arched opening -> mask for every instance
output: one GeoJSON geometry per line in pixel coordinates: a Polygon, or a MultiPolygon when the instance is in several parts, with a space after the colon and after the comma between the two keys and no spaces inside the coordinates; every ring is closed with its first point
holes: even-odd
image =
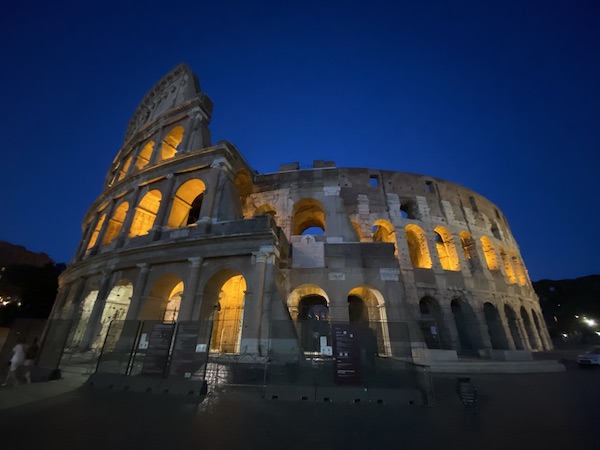
{"type": "Polygon", "coordinates": [[[451,308],[454,318],[459,341],[459,348],[456,353],[471,356],[479,356],[478,350],[481,345],[481,341],[478,329],[478,322],[474,313],[470,305],[465,301],[458,299],[454,299],[451,303],[451,308]]]}
{"type": "Polygon", "coordinates": [[[492,234],[496,239],[501,240],[501,237],[499,229],[497,225],[493,222],[491,224],[490,230],[492,234]]]}
{"type": "Polygon", "coordinates": [[[418,208],[415,202],[409,199],[401,200],[400,209],[400,213],[403,219],[417,219],[418,208]]]}
{"type": "Polygon", "coordinates": [[[146,299],[142,312],[142,320],[176,321],[179,308],[179,302],[184,290],[184,284],[182,280],[178,275],[172,274],[165,274],[154,283],[146,299]]]}
{"type": "Polygon", "coordinates": [[[386,355],[390,354],[389,332],[387,328],[387,322],[384,299],[380,292],[365,285],[354,287],[348,294],[348,307],[349,321],[357,326],[360,331],[358,341],[368,360],[377,355],[386,355]]]}
{"type": "Polygon", "coordinates": [[[178,147],[181,142],[183,138],[184,130],[182,126],[173,127],[165,137],[161,144],[161,148],[159,156],[158,162],[174,157],[178,151],[178,147]]]}
{"type": "Polygon", "coordinates": [[[93,232],[90,238],[87,248],[87,250],[91,249],[96,243],[101,229],[102,229],[103,224],[106,217],[106,214],[102,214],[99,218],[97,222],[93,232]]]}
{"type": "Polygon", "coordinates": [[[479,258],[477,253],[475,241],[469,233],[463,230],[460,234],[461,241],[461,245],[463,252],[465,258],[472,269],[480,267],[479,258]]]}
{"type": "Polygon", "coordinates": [[[419,310],[420,314],[419,325],[428,349],[451,349],[450,341],[444,323],[443,314],[438,302],[433,297],[423,297],[419,303],[419,310]]]}
{"type": "Polygon", "coordinates": [[[126,202],[122,202],[119,206],[115,211],[113,215],[110,219],[108,223],[108,227],[102,243],[103,246],[110,244],[118,235],[120,231],[127,214],[130,205],[126,202]]]}
{"type": "Polygon", "coordinates": [[[125,320],[130,304],[130,300],[133,293],[133,285],[129,280],[123,279],[115,284],[108,295],[102,313],[98,329],[98,333],[94,338],[91,348],[94,350],[101,350],[104,344],[109,327],[113,321],[125,320]]]}
{"type": "Polygon", "coordinates": [[[247,286],[245,278],[240,274],[232,270],[224,270],[213,276],[205,285],[200,320],[207,321],[212,321],[212,329],[210,347],[211,352],[226,354],[240,354],[245,296],[247,286]]]}
{"type": "Polygon", "coordinates": [[[515,312],[507,303],[504,307],[504,311],[506,316],[510,332],[514,343],[517,350],[523,350],[524,346],[518,326],[517,322],[517,318],[515,312]]]}
{"type": "Polygon", "coordinates": [[[260,206],[255,210],[254,216],[265,215],[270,215],[273,217],[277,216],[276,215],[276,211],[275,207],[269,204],[265,204],[260,206]]]}
{"type": "Polygon", "coordinates": [[[506,350],[509,348],[504,328],[501,321],[499,314],[495,306],[488,302],[484,304],[483,310],[491,343],[493,349],[502,350],[506,350]]]}
{"type": "Polygon", "coordinates": [[[439,226],[434,229],[435,235],[435,242],[436,248],[441,265],[444,270],[459,271],[460,267],[456,250],[452,237],[448,231],[443,226],[439,226]]]}
{"type": "Polygon", "coordinates": [[[351,221],[351,223],[355,232],[358,242],[361,242],[362,240],[362,235],[361,230],[359,224],[353,221],[351,221]]]}
{"type": "Polygon", "coordinates": [[[141,236],[147,234],[153,226],[161,202],[162,196],[159,190],[152,190],[145,195],[139,203],[136,209],[135,215],[130,228],[129,237],[141,236]]]}
{"type": "Polygon", "coordinates": [[[414,268],[431,268],[432,266],[431,258],[424,233],[422,229],[415,225],[411,224],[406,226],[406,236],[411,262],[414,268]]]}
{"type": "Polygon", "coordinates": [[[514,272],[512,265],[503,247],[499,245],[499,251],[501,258],[502,261],[505,268],[506,274],[508,278],[508,282],[511,284],[515,284],[517,283],[517,279],[514,272]]]}
{"type": "Polygon", "coordinates": [[[543,348],[541,349],[550,350],[544,342],[544,337],[543,330],[541,326],[540,321],[538,318],[538,314],[532,308],[531,312],[533,319],[534,324],[541,342],[543,348]]]}
{"type": "Polygon", "coordinates": [[[178,228],[193,225],[198,221],[204,193],[206,188],[204,183],[198,179],[192,179],[183,184],[177,191],[174,197],[170,215],[167,224],[167,228],[178,228]]]}
{"type": "Polygon", "coordinates": [[[536,341],[534,332],[529,315],[523,305],[520,309],[521,316],[526,333],[530,348],[535,349],[539,348],[536,341]]]}
{"type": "Polygon", "coordinates": [[[385,220],[377,220],[374,224],[372,229],[373,237],[373,242],[385,242],[394,244],[394,253],[397,257],[398,252],[397,249],[396,236],[395,231],[393,225],[389,221],[385,220]]]}
{"type": "Polygon", "coordinates": [[[329,301],[325,292],[317,286],[308,284],[299,286],[291,292],[287,302],[290,315],[295,324],[298,337],[301,345],[305,353],[310,354],[320,354],[322,349],[322,343],[325,346],[331,345],[331,340],[329,322],[329,301]]]}
{"type": "Polygon", "coordinates": [[[518,280],[519,285],[524,286],[526,283],[526,278],[524,269],[521,260],[516,256],[515,251],[511,249],[510,252],[510,259],[512,260],[512,264],[516,272],[516,276],[518,280]]]}
{"type": "Polygon", "coordinates": [[[152,154],[154,146],[154,141],[150,141],[144,145],[144,146],[140,151],[137,157],[135,162],[134,171],[139,171],[149,164],[152,154]]]}
{"type": "Polygon", "coordinates": [[[97,299],[99,291],[97,287],[95,287],[88,292],[85,296],[79,307],[77,322],[77,324],[74,328],[73,336],[71,340],[71,348],[76,349],[80,344],[86,329],[89,324],[89,320],[95,303],[97,299]]]}
{"type": "Polygon", "coordinates": [[[292,223],[292,235],[301,235],[311,227],[313,230],[312,234],[323,234],[326,229],[324,208],[318,200],[307,198],[294,203],[292,223]],[[316,232],[317,230],[321,230],[321,232],[316,232]]]}
{"type": "Polygon", "coordinates": [[[118,177],[117,181],[121,180],[125,177],[130,166],[132,161],[132,156],[129,156],[125,161],[125,162],[121,167],[118,177]]]}
{"type": "Polygon", "coordinates": [[[497,256],[493,245],[491,241],[488,237],[484,236],[480,238],[482,247],[488,268],[490,271],[494,271],[499,270],[499,266],[497,256]]]}

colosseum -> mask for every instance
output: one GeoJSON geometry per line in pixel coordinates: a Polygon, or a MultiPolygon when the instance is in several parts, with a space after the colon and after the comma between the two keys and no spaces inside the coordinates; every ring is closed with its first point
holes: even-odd
{"type": "Polygon", "coordinates": [[[351,325],[363,356],[380,360],[410,360],[434,369],[467,361],[531,361],[533,351],[550,350],[552,345],[518,246],[502,213],[491,201],[464,187],[431,176],[385,170],[337,167],[333,161],[317,160],[308,169],[294,162],[281,165],[276,173],[260,174],[251,167],[234,145],[224,140],[212,145],[209,129],[213,104],[201,89],[196,75],[184,64],[171,71],[146,95],[128,125],[123,145],[107,172],[103,192],[91,205],[83,221],[83,234],[73,261],[62,275],[52,318],[66,329],[62,359],[114,350],[125,341],[130,355],[163,349],[139,367],[147,373],[165,370],[161,364],[186,346],[172,341],[178,332],[192,343],[192,352],[243,361],[285,361],[290,359],[337,358],[336,337],[351,325]]]}

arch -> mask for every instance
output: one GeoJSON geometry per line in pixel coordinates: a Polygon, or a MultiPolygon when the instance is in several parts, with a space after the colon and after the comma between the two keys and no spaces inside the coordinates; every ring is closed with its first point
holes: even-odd
{"type": "Polygon", "coordinates": [[[372,231],[373,233],[373,242],[385,242],[394,244],[394,253],[397,257],[398,253],[397,248],[396,235],[395,230],[393,226],[389,221],[385,220],[377,220],[374,224],[372,231]]]}
{"type": "Polygon", "coordinates": [[[511,261],[516,273],[516,275],[519,285],[523,286],[526,285],[526,278],[524,269],[520,259],[516,255],[514,249],[510,249],[510,257],[511,261]]]}
{"type": "Polygon", "coordinates": [[[98,219],[95,227],[93,232],[91,236],[86,250],[88,250],[92,248],[96,243],[101,229],[102,229],[103,224],[107,214],[103,213],[98,219]]]}
{"type": "Polygon", "coordinates": [[[503,265],[504,265],[507,277],[510,284],[515,284],[517,283],[517,279],[515,275],[513,267],[503,247],[499,245],[499,251],[503,265]]]}
{"type": "Polygon", "coordinates": [[[255,209],[254,216],[265,215],[270,215],[274,218],[277,214],[276,210],[274,206],[270,204],[264,204],[255,209]]]}
{"type": "Polygon", "coordinates": [[[419,324],[425,343],[429,349],[450,349],[451,347],[444,320],[442,311],[440,306],[436,299],[432,297],[426,296],[419,301],[419,309],[420,315],[419,324]]]}
{"type": "Polygon", "coordinates": [[[99,350],[103,347],[109,327],[113,321],[121,320],[125,320],[130,305],[130,301],[133,294],[133,285],[131,281],[127,279],[121,279],[114,285],[108,295],[101,315],[98,334],[94,338],[91,347],[94,350],[99,350]]]}
{"type": "Polygon", "coordinates": [[[427,242],[423,230],[415,224],[408,224],[405,229],[409,252],[412,265],[417,268],[431,268],[432,264],[427,242]]]}
{"type": "Polygon", "coordinates": [[[535,310],[531,309],[531,316],[532,314],[534,324],[541,342],[543,349],[548,350],[552,350],[548,346],[545,340],[544,333],[544,331],[541,326],[540,321],[538,314],[535,310]]]}
{"type": "Polygon", "coordinates": [[[529,343],[530,348],[535,349],[539,349],[532,326],[530,318],[528,313],[524,306],[521,306],[520,311],[521,316],[525,330],[527,339],[529,343]]]}
{"type": "MultiPolygon", "coordinates": [[[[165,320],[166,315],[169,308],[169,302],[177,301],[184,292],[184,284],[182,279],[177,274],[169,273],[162,276],[153,284],[144,304],[142,311],[142,320],[165,320]]],[[[169,317],[176,320],[176,316],[173,312],[176,308],[173,307],[174,303],[171,303],[169,317]]]]}
{"type": "Polygon", "coordinates": [[[296,202],[293,207],[292,226],[292,235],[301,235],[308,229],[314,227],[322,229],[324,233],[326,229],[325,216],[325,212],[322,204],[318,200],[311,198],[306,198],[296,202]]]}
{"type": "Polygon", "coordinates": [[[356,234],[358,241],[361,242],[362,240],[362,235],[361,231],[360,226],[357,222],[353,221],[351,221],[351,223],[356,234]]]}
{"type": "Polygon", "coordinates": [[[152,154],[154,147],[154,142],[149,140],[140,151],[135,161],[134,171],[139,171],[149,164],[152,154]]]}
{"type": "Polygon", "coordinates": [[[316,285],[308,284],[297,286],[288,297],[287,304],[292,318],[295,324],[298,337],[301,345],[305,352],[311,354],[317,354],[321,352],[321,342],[323,337],[330,345],[329,310],[329,299],[325,291],[316,285]]]}
{"type": "Polygon", "coordinates": [[[457,351],[460,354],[475,356],[479,356],[478,350],[481,345],[481,339],[478,328],[479,324],[472,308],[466,301],[456,298],[451,301],[451,308],[454,318],[459,341],[459,347],[457,351]]]}
{"type": "Polygon", "coordinates": [[[378,290],[366,285],[359,285],[349,291],[347,299],[348,301],[348,309],[349,321],[358,325],[359,327],[366,326],[372,331],[364,330],[359,334],[362,339],[361,343],[366,351],[368,356],[374,356],[375,354],[386,355],[391,354],[391,351],[384,297],[378,290]]]}
{"type": "Polygon", "coordinates": [[[130,228],[129,237],[141,236],[147,234],[152,227],[153,227],[160,204],[162,196],[159,190],[152,190],[143,197],[139,203],[136,209],[135,215],[130,228]]]}
{"type": "Polygon", "coordinates": [[[203,301],[201,306],[200,319],[206,321],[212,321],[212,327],[210,351],[218,353],[236,354],[240,352],[240,348],[245,298],[245,294],[247,287],[246,281],[243,275],[231,269],[225,269],[213,275],[206,283],[204,289],[203,301]]]}
{"type": "Polygon", "coordinates": [[[180,144],[183,138],[184,132],[184,128],[181,126],[177,126],[172,128],[162,141],[161,146],[159,157],[157,162],[163,161],[170,158],[174,157],[177,153],[179,144],[180,144]]]}
{"type": "Polygon", "coordinates": [[[435,234],[435,243],[441,265],[444,270],[455,271],[460,271],[460,266],[456,250],[451,234],[447,230],[447,229],[441,226],[437,226],[434,230],[435,234]]]}
{"type": "Polygon", "coordinates": [[[184,283],[180,282],[173,288],[171,292],[168,296],[167,302],[162,320],[165,322],[176,322],[178,318],[178,314],[180,309],[181,300],[183,295],[184,289],[184,283]]]}
{"type": "Polygon", "coordinates": [[[73,335],[71,339],[71,348],[76,349],[80,344],[86,329],[89,324],[89,320],[95,303],[97,299],[99,291],[98,287],[94,285],[83,298],[78,314],[77,323],[73,328],[73,335]]]}
{"type": "Polygon", "coordinates": [[[505,303],[504,310],[510,331],[516,350],[523,350],[525,347],[518,327],[517,318],[516,314],[512,307],[505,303]]]}
{"type": "Polygon", "coordinates": [[[167,224],[167,228],[177,228],[194,225],[199,218],[203,195],[206,189],[204,182],[198,179],[192,179],[184,183],[177,191],[174,197],[170,215],[167,224]]]}
{"type": "Polygon", "coordinates": [[[129,156],[125,161],[125,162],[122,166],[121,170],[119,172],[117,180],[118,181],[122,180],[125,177],[130,166],[132,161],[132,156],[129,156]]]}
{"type": "Polygon", "coordinates": [[[496,252],[492,243],[490,239],[486,236],[481,236],[480,240],[488,268],[490,271],[494,271],[499,270],[499,265],[496,252]]]}
{"type": "Polygon", "coordinates": [[[477,253],[475,240],[472,238],[471,234],[466,231],[462,231],[460,234],[461,244],[464,256],[471,268],[476,268],[480,266],[479,262],[479,258],[477,253]]]}
{"type": "Polygon", "coordinates": [[[484,316],[485,318],[492,347],[492,349],[503,350],[508,350],[509,348],[504,328],[501,321],[499,314],[496,308],[493,304],[486,302],[483,307],[484,316]]]}
{"type": "Polygon", "coordinates": [[[118,235],[120,231],[129,209],[129,205],[127,201],[123,201],[117,208],[112,216],[109,220],[108,225],[102,244],[103,246],[110,244],[118,235]]]}
{"type": "Polygon", "coordinates": [[[400,205],[400,213],[402,218],[409,219],[417,219],[418,211],[418,207],[415,201],[411,199],[402,199],[400,205]]]}
{"type": "Polygon", "coordinates": [[[252,178],[247,171],[242,169],[243,170],[238,171],[235,178],[235,184],[239,194],[243,201],[245,197],[253,192],[253,185],[252,178]]]}
{"type": "Polygon", "coordinates": [[[492,234],[496,239],[501,240],[502,237],[501,237],[499,229],[496,223],[494,222],[492,222],[490,226],[490,231],[492,234]]]}

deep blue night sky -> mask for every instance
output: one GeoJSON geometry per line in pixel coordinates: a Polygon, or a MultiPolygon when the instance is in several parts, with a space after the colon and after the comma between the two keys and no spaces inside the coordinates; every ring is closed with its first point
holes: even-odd
{"type": "Polygon", "coordinates": [[[0,178],[0,239],[48,253],[56,261],[69,262],[79,241],[83,214],[101,191],[106,172],[121,146],[127,124],[146,92],[179,62],[185,62],[198,74],[202,88],[215,102],[212,126],[213,142],[224,138],[234,143],[258,172],[275,172],[281,162],[297,161],[306,166],[316,159],[335,160],[339,167],[365,167],[423,173],[465,185],[492,200],[506,214],[532,279],[571,278],[600,272],[600,242],[594,234],[600,220],[596,187],[600,136],[600,5],[596,0],[580,1],[314,1],[132,2],[128,1],[50,2],[24,0],[3,6],[0,18],[2,107],[1,111],[2,167],[0,178]]]}

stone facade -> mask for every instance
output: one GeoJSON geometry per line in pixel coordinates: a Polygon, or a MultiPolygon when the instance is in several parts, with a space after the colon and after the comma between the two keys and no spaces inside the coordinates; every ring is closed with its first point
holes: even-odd
{"type": "Polygon", "coordinates": [[[416,362],[455,361],[461,354],[496,359],[530,359],[530,351],[552,348],[541,311],[516,243],[501,211],[485,198],[464,187],[437,178],[409,173],[357,168],[337,168],[332,161],[315,161],[312,168],[300,168],[297,163],[282,165],[277,173],[257,174],[233,145],[224,141],[212,146],[208,127],[213,106],[189,68],[182,64],[166,76],[144,99],[129,124],[124,145],[110,167],[102,194],[93,202],[83,221],[83,236],[73,262],[61,276],[59,292],[52,318],[73,320],[67,346],[83,350],[99,348],[111,319],[186,321],[200,320],[213,321],[212,352],[269,356],[298,353],[314,354],[324,351],[298,323],[316,322],[366,322],[377,337],[378,355],[403,358],[405,343],[416,362]]]}

